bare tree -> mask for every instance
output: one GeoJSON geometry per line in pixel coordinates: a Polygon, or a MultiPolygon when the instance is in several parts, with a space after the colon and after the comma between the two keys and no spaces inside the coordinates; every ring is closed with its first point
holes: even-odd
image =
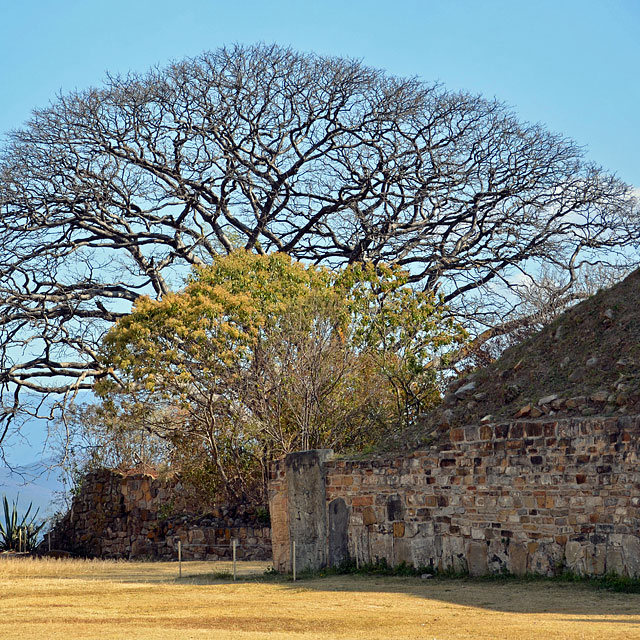
{"type": "Polygon", "coordinates": [[[498,358],[506,348],[519,343],[538,332],[571,307],[594,295],[600,290],[612,287],[630,274],[631,269],[623,264],[614,265],[599,263],[594,264],[584,263],[580,268],[576,268],[571,271],[555,266],[543,265],[530,275],[525,273],[518,283],[512,283],[508,290],[510,297],[508,304],[509,313],[506,318],[489,327],[476,332],[472,340],[456,351],[449,360],[451,372],[459,375],[470,369],[486,365],[498,358]]]}
{"type": "MultiPolygon", "coordinates": [[[[0,430],[0,443],[28,398],[90,388],[95,378],[106,374],[96,358],[96,347],[106,329],[143,293],[158,297],[179,285],[188,265],[200,264],[238,244],[258,252],[282,251],[304,260],[335,265],[365,260],[400,264],[410,270],[414,281],[428,290],[441,290],[447,302],[467,317],[488,327],[508,318],[513,301],[502,293],[523,270],[530,272],[535,263],[566,269],[570,280],[583,260],[598,261],[615,252],[625,261],[638,240],[638,207],[628,186],[583,159],[583,151],[570,140],[517,120],[502,104],[410,79],[391,77],[355,61],[297,53],[277,46],[235,47],[202,55],[147,74],[108,78],[103,87],[59,97],[50,107],[35,112],[25,128],[10,133],[0,156],[0,380],[4,426],[0,430]]],[[[29,410],[38,412],[39,400],[29,410]]]]}

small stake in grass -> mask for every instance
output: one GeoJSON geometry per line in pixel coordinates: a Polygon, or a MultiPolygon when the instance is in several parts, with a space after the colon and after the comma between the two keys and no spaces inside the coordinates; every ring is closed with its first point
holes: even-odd
{"type": "Polygon", "coordinates": [[[178,553],[179,573],[179,578],[183,577],[182,576],[182,564],[181,566],[182,561],[181,546],[181,542],[179,539],[178,544],[178,553]]]}
{"type": "Polygon", "coordinates": [[[234,538],[232,542],[232,547],[233,569],[233,580],[236,581],[236,552],[237,540],[234,538]]]}
{"type": "Polygon", "coordinates": [[[21,553],[22,551],[22,530],[20,527],[19,532],[19,541],[18,552],[21,553]]]}
{"type": "Polygon", "coordinates": [[[292,563],[293,581],[296,581],[296,543],[294,540],[292,543],[292,563]]]}

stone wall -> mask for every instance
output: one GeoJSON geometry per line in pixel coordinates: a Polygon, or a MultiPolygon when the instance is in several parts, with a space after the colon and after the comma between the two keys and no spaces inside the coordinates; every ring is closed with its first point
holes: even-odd
{"type": "MultiPolygon", "coordinates": [[[[248,511],[241,508],[221,507],[210,513],[202,513],[185,498],[186,493],[177,477],[164,480],[156,479],[148,475],[127,475],[107,470],[100,470],[86,476],[79,493],[74,497],[70,511],[50,531],[52,549],[69,551],[82,556],[109,558],[129,558],[177,559],[177,542],[182,541],[182,555],[185,560],[194,559],[230,559],[232,539],[237,539],[237,558],[245,560],[267,560],[271,558],[271,535],[265,512],[248,511]]],[[[46,535],[41,548],[48,548],[49,541],[46,535]]]]}
{"type": "Polygon", "coordinates": [[[325,533],[315,537],[318,548],[296,556],[298,568],[314,568],[348,558],[369,562],[384,559],[392,564],[405,563],[443,570],[468,571],[474,575],[499,572],[553,574],[564,568],[582,574],[614,573],[640,577],[640,468],[638,464],[640,441],[640,417],[523,421],[452,429],[449,442],[432,449],[410,454],[359,460],[317,458],[323,468],[314,474],[321,486],[296,486],[290,480],[297,453],[272,465],[270,485],[270,504],[275,568],[291,571],[291,543],[299,533],[293,523],[302,500],[299,492],[321,493],[325,507],[313,526],[307,513],[307,527],[320,526],[325,533]]]}

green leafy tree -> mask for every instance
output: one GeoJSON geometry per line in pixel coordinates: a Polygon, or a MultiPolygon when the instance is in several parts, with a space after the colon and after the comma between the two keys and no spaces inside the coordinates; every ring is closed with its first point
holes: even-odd
{"type": "Polygon", "coordinates": [[[268,460],[295,450],[322,447],[340,450],[375,445],[391,431],[399,430],[439,399],[433,357],[465,337],[436,296],[407,286],[408,275],[397,268],[359,264],[340,271],[298,263],[285,254],[258,255],[241,250],[213,260],[212,266],[198,268],[182,292],[168,294],[160,301],[142,297],[130,315],[120,320],[104,339],[103,358],[112,375],[96,387],[109,411],[129,413],[133,423],[172,442],[177,458],[191,475],[209,477],[215,492],[223,487],[235,497],[248,497],[264,486],[268,460]],[[151,419],[160,414],[164,420],[151,419]]]}

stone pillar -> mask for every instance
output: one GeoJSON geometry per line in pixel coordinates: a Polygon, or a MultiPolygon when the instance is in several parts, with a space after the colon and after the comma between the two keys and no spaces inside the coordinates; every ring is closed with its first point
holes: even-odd
{"type": "Polygon", "coordinates": [[[327,566],[327,518],[324,462],[332,456],[332,450],[320,449],[289,454],[277,467],[282,471],[270,480],[270,503],[274,565],[277,570],[289,572],[292,570],[292,550],[294,541],[296,548],[296,565],[298,572],[307,569],[315,570],[327,566]]]}
{"type": "Polygon", "coordinates": [[[333,567],[337,566],[344,562],[349,560],[348,540],[349,510],[345,502],[342,498],[337,498],[330,502],[328,509],[329,511],[328,532],[328,557],[329,565],[333,567]]]}
{"type": "Polygon", "coordinates": [[[290,536],[288,502],[288,496],[284,458],[271,464],[268,488],[269,500],[269,510],[272,534],[271,538],[273,562],[275,570],[281,572],[290,572],[290,536]]]}

